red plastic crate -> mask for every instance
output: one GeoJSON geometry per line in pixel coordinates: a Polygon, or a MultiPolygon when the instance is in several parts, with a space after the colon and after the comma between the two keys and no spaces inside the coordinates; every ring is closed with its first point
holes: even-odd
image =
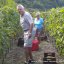
{"type": "Polygon", "coordinates": [[[39,43],[38,39],[34,39],[32,42],[32,51],[37,51],[39,48],[39,43]]]}

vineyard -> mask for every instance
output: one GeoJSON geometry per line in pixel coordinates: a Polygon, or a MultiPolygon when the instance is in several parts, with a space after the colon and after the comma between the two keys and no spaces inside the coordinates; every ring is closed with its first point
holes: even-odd
{"type": "Polygon", "coordinates": [[[0,3],[1,4],[0,11],[0,58],[2,61],[3,63],[5,56],[6,58],[7,53],[9,52],[12,47],[12,43],[16,37],[16,36],[20,35],[19,34],[22,30],[19,25],[19,15],[16,10],[16,8],[15,10],[16,6],[13,0],[6,0],[8,1],[2,0],[0,3]],[[9,2],[10,2],[10,3],[9,4],[9,2]]]}
{"type": "MultiPolygon", "coordinates": [[[[2,64],[5,64],[3,63],[4,61],[4,57],[5,59],[8,52],[9,54],[9,52],[13,46],[13,41],[18,38],[21,33],[22,33],[22,29],[19,24],[19,15],[17,10],[16,9],[16,3],[12,0],[0,0],[0,58],[2,62],[2,64]]],[[[45,30],[50,36],[54,38],[56,47],[58,51],[58,53],[62,56],[64,56],[64,7],[60,8],[55,8],[57,9],[54,8],[50,9],[50,10],[45,12],[41,11],[41,17],[43,17],[45,22],[44,24],[45,26],[45,30]]],[[[34,18],[35,16],[35,14],[36,10],[35,12],[31,12],[33,16],[34,18]]]]}
{"type": "Polygon", "coordinates": [[[47,13],[45,18],[46,18],[45,22],[46,30],[49,32],[50,36],[54,37],[55,41],[56,47],[57,48],[59,53],[61,54],[59,55],[64,55],[64,8],[60,8],[54,9],[54,8],[49,11],[47,13]]]}
{"type": "MultiPolygon", "coordinates": [[[[43,17],[45,22],[45,25],[44,23],[45,27],[45,31],[49,33],[50,36],[54,38],[56,47],[57,48],[60,55],[64,55],[64,7],[60,8],[55,8],[57,9],[53,8],[46,12],[42,12],[41,10],[41,17],[43,17]]],[[[35,18],[35,15],[33,15],[37,12],[33,12],[32,14],[35,18]]]]}

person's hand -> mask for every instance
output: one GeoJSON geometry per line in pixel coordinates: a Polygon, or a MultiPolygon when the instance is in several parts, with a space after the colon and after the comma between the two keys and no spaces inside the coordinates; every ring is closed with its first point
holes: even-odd
{"type": "Polygon", "coordinates": [[[30,34],[29,32],[29,38],[33,37],[32,36],[31,32],[30,34]]]}

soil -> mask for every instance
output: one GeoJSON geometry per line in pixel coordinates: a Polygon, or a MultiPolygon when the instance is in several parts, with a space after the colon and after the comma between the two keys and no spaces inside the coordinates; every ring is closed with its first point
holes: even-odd
{"type": "MultiPolygon", "coordinates": [[[[55,48],[52,44],[53,43],[50,43],[46,41],[42,41],[39,45],[39,50],[37,51],[33,51],[32,55],[33,53],[33,57],[35,61],[35,63],[33,64],[43,64],[44,51],[45,52],[54,52],[56,55],[56,60],[58,64],[64,64],[63,62],[59,62],[63,60],[64,60],[64,59],[61,58],[55,48]]],[[[14,45],[12,50],[8,53],[6,59],[5,60],[5,64],[24,64],[25,58],[24,51],[23,47],[17,47],[16,43],[17,44],[15,41],[15,45],[14,45]]]]}

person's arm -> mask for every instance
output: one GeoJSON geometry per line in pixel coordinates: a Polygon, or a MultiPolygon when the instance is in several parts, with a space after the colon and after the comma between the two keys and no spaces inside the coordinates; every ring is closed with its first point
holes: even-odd
{"type": "Polygon", "coordinates": [[[41,23],[43,24],[44,23],[44,19],[42,17],[41,19],[41,23]]]}
{"type": "Polygon", "coordinates": [[[33,28],[33,23],[30,24],[29,33],[31,33],[33,28]]]}

